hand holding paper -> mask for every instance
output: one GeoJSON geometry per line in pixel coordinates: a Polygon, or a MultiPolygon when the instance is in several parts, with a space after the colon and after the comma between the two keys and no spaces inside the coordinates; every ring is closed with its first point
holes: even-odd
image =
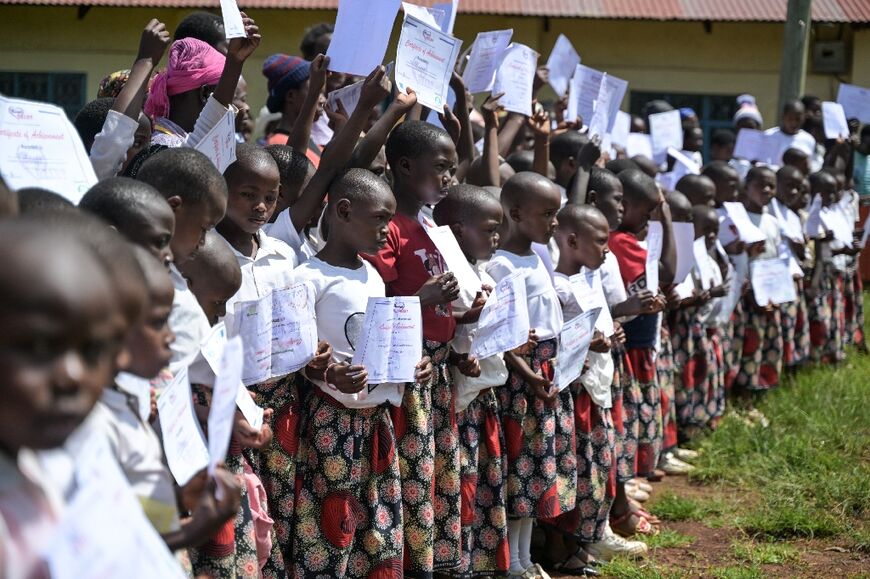
{"type": "Polygon", "coordinates": [[[500,99],[505,110],[531,116],[532,112],[533,87],[537,71],[538,53],[523,44],[512,43],[505,51],[501,62],[498,68],[492,90],[493,94],[504,93],[503,97],[500,99]]]}
{"type": "Polygon", "coordinates": [[[403,92],[409,87],[416,91],[418,102],[435,111],[441,111],[446,102],[449,83],[461,45],[461,41],[434,28],[407,14],[402,29],[397,50],[395,71],[396,87],[403,92]]]}

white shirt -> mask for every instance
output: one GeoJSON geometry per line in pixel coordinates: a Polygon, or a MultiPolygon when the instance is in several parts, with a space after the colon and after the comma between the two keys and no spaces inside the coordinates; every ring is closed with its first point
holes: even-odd
{"type": "Polygon", "coordinates": [[[785,133],[778,127],[774,127],[765,131],[767,149],[769,154],[768,163],[774,165],[781,166],[783,163],[783,155],[788,149],[792,148],[800,150],[805,153],[810,157],[814,156],[816,142],[812,135],[802,129],[792,136],[785,133]]]}
{"type": "Polygon", "coordinates": [[[502,250],[497,250],[487,266],[486,272],[497,282],[515,271],[522,271],[525,275],[525,280],[527,295],[530,324],[536,330],[536,334],[539,340],[545,340],[558,337],[563,323],[561,306],[549,273],[539,256],[534,253],[528,256],[522,256],[502,250]]]}
{"type": "Polygon", "coordinates": [[[189,133],[167,118],[157,118],[154,125],[161,125],[171,132],[166,132],[159,130],[153,131],[151,143],[163,145],[171,148],[182,147],[195,148],[202,140],[227,114],[231,114],[234,120],[238,110],[232,103],[226,108],[211,95],[208,99],[196,121],[193,132],[189,133]]]}
{"type": "Polygon", "coordinates": [[[137,121],[117,111],[109,110],[101,131],[95,137],[91,148],[89,157],[98,180],[102,180],[117,175],[120,171],[129,149],[134,144],[136,131],[139,125],[137,121]]]}
{"type": "MultiPolygon", "coordinates": [[[[456,386],[455,411],[459,413],[467,408],[480,392],[489,388],[501,386],[507,382],[507,369],[503,359],[503,354],[498,354],[478,361],[481,371],[480,377],[469,377],[464,375],[455,367],[451,365],[451,370],[456,386]]],[[[472,343],[478,328],[478,322],[468,324],[457,324],[453,340],[451,344],[454,351],[461,354],[470,352],[472,343]]],[[[459,297],[451,304],[454,314],[463,314],[469,310],[478,292],[468,287],[460,287],[459,297]]],[[[476,264],[471,267],[478,275],[481,281],[481,285],[487,285],[494,289],[496,282],[483,269],[480,264],[476,264]]]]}
{"type": "Polygon", "coordinates": [[[280,213],[273,223],[268,223],[263,226],[262,230],[268,235],[285,243],[298,253],[303,243],[302,238],[291,221],[291,208],[289,207],[280,213]]]}
{"type": "MultiPolygon", "coordinates": [[[[315,256],[295,270],[296,277],[301,281],[308,281],[313,285],[315,293],[315,310],[317,319],[318,337],[329,342],[333,349],[333,361],[351,363],[364,318],[369,297],[385,297],[385,283],[372,265],[363,260],[363,265],[356,269],[351,269],[333,266],[315,256]]],[[[359,408],[374,407],[386,402],[396,406],[400,406],[404,390],[404,384],[385,383],[377,385],[369,384],[369,389],[356,394],[344,394],[320,380],[311,380],[315,385],[348,408],[359,408]]]]}
{"type": "Polygon", "coordinates": [[[169,321],[169,325],[175,336],[175,341],[171,344],[172,356],[170,363],[170,369],[174,372],[187,361],[187,359],[198,352],[204,339],[210,331],[210,325],[208,319],[188,285],[187,281],[173,262],[170,266],[170,274],[175,290],[169,321]]]}
{"type": "Polygon", "coordinates": [[[751,258],[750,261],[758,259],[769,259],[778,257],[779,253],[779,247],[781,240],[780,229],[779,224],[774,216],[770,214],[766,206],[763,213],[757,213],[747,212],[750,221],[762,231],[766,237],[764,244],[764,249],[762,253],[751,258]]]}
{"type": "Polygon", "coordinates": [[[621,275],[618,262],[614,254],[608,252],[602,265],[599,269],[601,274],[602,284],[603,289],[608,306],[613,307],[626,301],[628,298],[621,275]]]}
{"type": "Polygon", "coordinates": [[[244,255],[237,251],[227,242],[236,257],[240,267],[242,276],[242,282],[239,290],[227,301],[226,308],[228,316],[234,312],[236,303],[260,299],[271,294],[275,290],[284,289],[294,284],[295,278],[293,271],[297,263],[296,253],[285,243],[266,234],[262,230],[257,233],[259,247],[254,258],[244,255]]]}

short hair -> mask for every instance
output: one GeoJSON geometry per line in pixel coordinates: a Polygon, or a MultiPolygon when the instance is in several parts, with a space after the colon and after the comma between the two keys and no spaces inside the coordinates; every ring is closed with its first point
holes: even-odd
{"type": "Polygon", "coordinates": [[[817,104],[821,104],[821,99],[814,95],[805,95],[800,99],[806,110],[817,104]]]}
{"type": "MultiPolygon", "coordinates": [[[[715,195],[715,182],[709,177],[704,175],[686,174],[677,182],[675,187],[676,191],[684,195],[690,199],[701,193],[704,186],[709,182],[709,185],[714,188],[715,195]]],[[[690,203],[696,204],[693,199],[690,203]]]]}
{"type": "Polygon", "coordinates": [[[183,18],[176,28],[174,34],[174,40],[179,40],[185,38],[192,38],[200,40],[210,45],[215,48],[226,40],[222,18],[218,15],[202,11],[198,11],[190,14],[183,18]]]}
{"type": "Polygon", "coordinates": [[[145,161],[138,173],[137,178],[154,187],[167,199],[177,196],[187,203],[197,203],[203,200],[212,187],[216,187],[223,191],[224,196],[228,195],[224,178],[207,157],[193,148],[167,148],[145,161]]]}
{"type": "Polygon", "coordinates": [[[795,167],[790,165],[784,165],[777,171],[776,175],[777,181],[784,180],[790,178],[796,178],[802,180],[804,177],[803,173],[795,167]]]}
{"type": "Polygon", "coordinates": [[[171,210],[167,202],[158,190],[143,181],[139,181],[124,177],[113,177],[99,182],[90,189],[82,198],[79,204],[80,208],[102,219],[122,232],[126,232],[132,227],[137,227],[155,206],[165,206],[167,210],[171,210]]]}
{"type": "Polygon", "coordinates": [[[619,181],[616,175],[610,170],[597,167],[592,167],[590,173],[587,188],[587,192],[594,191],[600,194],[609,193],[615,190],[619,181]]]}
{"type": "Polygon", "coordinates": [[[329,206],[333,207],[339,200],[346,199],[353,203],[361,202],[365,203],[373,201],[379,193],[393,195],[390,187],[384,180],[367,169],[357,168],[352,168],[340,174],[332,183],[329,188],[329,206]]]}
{"type": "Polygon", "coordinates": [[[736,137],[733,131],[729,129],[717,129],[712,133],[710,142],[711,146],[725,147],[733,145],[736,143],[736,137]]]}
{"type": "Polygon", "coordinates": [[[733,177],[739,179],[739,175],[736,169],[724,161],[712,161],[703,167],[701,174],[710,178],[715,183],[721,182],[730,177],[733,177]]]}
{"type": "Polygon", "coordinates": [[[631,159],[637,166],[641,170],[649,176],[654,177],[659,172],[659,168],[653,160],[643,155],[636,155],[631,159]]]}
{"type": "Polygon", "coordinates": [[[809,155],[804,151],[800,149],[791,147],[785,150],[782,156],[782,160],[784,164],[791,165],[795,163],[804,163],[809,159],[809,155]]]}
{"type": "Polygon", "coordinates": [[[756,165],[751,168],[748,172],[744,180],[746,185],[752,182],[761,178],[763,174],[768,173],[775,176],[775,172],[769,166],[761,165],[756,165]]]}
{"type": "Polygon", "coordinates": [[[75,205],[65,198],[58,194],[47,189],[36,187],[28,187],[17,190],[19,209],[19,213],[23,215],[27,214],[61,210],[75,210],[75,205]]]}
{"type": "Polygon", "coordinates": [[[445,225],[452,225],[456,223],[465,223],[469,220],[479,217],[486,208],[497,208],[501,210],[500,200],[483,188],[467,184],[459,184],[450,188],[447,197],[436,205],[433,212],[434,221],[440,226],[445,225]]]}
{"type": "Polygon", "coordinates": [[[553,137],[550,142],[550,156],[554,165],[558,165],[571,157],[576,157],[582,146],[588,142],[588,138],[584,135],[576,131],[567,131],[553,137]]]}
{"type": "Polygon", "coordinates": [[[243,168],[257,169],[264,168],[273,168],[279,175],[280,182],[280,172],[273,156],[262,148],[252,143],[241,143],[236,145],[236,160],[228,166],[224,173],[224,177],[227,179],[231,178],[237,171],[243,168]]]}
{"type": "Polygon", "coordinates": [[[666,194],[666,201],[674,214],[674,220],[676,220],[676,213],[681,212],[689,214],[694,205],[686,195],[679,191],[671,191],[666,194]]]}
{"type": "Polygon", "coordinates": [[[702,219],[709,219],[718,222],[718,215],[715,208],[705,205],[694,205],[691,209],[693,221],[698,222],[702,219]]]}
{"type": "Polygon", "coordinates": [[[306,29],[300,44],[300,50],[303,57],[307,60],[313,60],[317,55],[315,51],[318,41],[323,35],[333,33],[334,31],[334,25],[329,23],[318,23],[306,29]]]}
{"type": "Polygon", "coordinates": [[[113,105],[115,99],[110,97],[103,97],[89,102],[77,113],[73,123],[87,152],[90,153],[95,137],[102,129],[109,112],[113,105]]]}
{"type": "MultiPolygon", "coordinates": [[[[204,283],[203,276],[209,278],[217,274],[219,280],[225,281],[229,285],[234,285],[238,288],[241,284],[242,277],[240,266],[231,246],[215,230],[211,230],[206,233],[204,242],[192,258],[184,262],[180,267],[184,275],[191,280],[191,288],[196,294],[204,283]]],[[[210,279],[205,284],[214,285],[214,280],[210,279]]]]}
{"type": "Polygon", "coordinates": [[[385,147],[387,160],[391,167],[396,167],[400,158],[405,157],[411,159],[416,159],[433,149],[437,140],[444,137],[450,140],[449,134],[443,129],[425,121],[414,120],[404,122],[393,129],[388,138],[385,147]]]}
{"type": "Polygon", "coordinates": [[[151,143],[149,146],[139,151],[127,164],[124,168],[121,174],[123,176],[136,179],[143,164],[152,157],[169,148],[165,145],[161,144],[151,143]]]}
{"type": "Polygon", "coordinates": [[[557,186],[553,182],[538,173],[530,172],[520,172],[515,175],[506,181],[502,188],[501,198],[500,199],[503,207],[509,207],[521,204],[522,202],[531,198],[530,192],[537,187],[555,188],[557,186]]]}
{"type": "Polygon", "coordinates": [[[567,204],[561,209],[557,215],[557,219],[560,228],[576,233],[592,219],[600,219],[608,230],[608,221],[602,212],[594,206],[589,205],[567,204]]]}
{"type": "Polygon", "coordinates": [[[166,266],[150,252],[141,246],[133,245],[132,249],[136,262],[142,272],[145,283],[145,287],[150,297],[156,289],[159,289],[159,284],[167,285],[172,288],[172,282],[168,272],[166,266]]]}
{"type": "Polygon", "coordinates": [[[631,159],[627,158],[620,158],[608,161],[605,165],[606,169],[615,175],[617,175],[621,172],[628,169],[640,169],[637,163],[631,159]]]}
{"type": "Polygon", "coordinates": [[[534,155],[533,151],[524,150],[520,151],[516,151],[510,154],[505,160],[514,170],[515,172],[530,171],[534,170],[534,155]]]}
{"type": "Polygon", "coordinates": [[[277,164],[280,176],[280,180],[282,184],[292,189],[297,189],[301,187],[310,169],[313,165],[304,152],[295,150],[293,147],[286,145],[280,145],[276,144],[265,147],[265,151],[269,153],[277,164]]]}
{"type": "Polygon", "coordinates": [[[805,108],[803,102],[799,99],[789,99],[783,104],[782,113],[793,112],[805,112],[805,108]]]}
{"type": "Polygon", "coordinates": [[[831,172],[826,169],[823,169],[809,175],[809,180],[811,188],[811,192],[816,192],[821,186],[823,182],[829,180],[833,182],[836,187],[836,177],[831,172]]]}
{"type": "Polygon", "coordinates": [[[639,169],[629,169],[619,173],[618,177],[623,187],[625,202],[647,201],[653,202],[658,194],[658,187],[654,179],[639,169]]]}

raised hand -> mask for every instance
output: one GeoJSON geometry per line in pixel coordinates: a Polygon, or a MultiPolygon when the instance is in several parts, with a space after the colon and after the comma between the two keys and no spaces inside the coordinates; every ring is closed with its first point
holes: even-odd
{"type": "Polygon", "coordinates": [[[239,62],[244,62],[252,55],[259,45],[262,37],[259,33],[259,29],[254,20],[248,17],[245,13],[241,13],[242,19],[247,37],[243,38],[234,38],[229,41],[227,56],[233,58],[239,62]]]}
{"type": "Polygon", "coordinates": [[[137,55],[137,60],[150,59],[153,66],[157,65],[171,42],[171,35],[167,30],[165,24],[156,19],[151,19],[145,28],[141,36],[139,48],[137,55]]]}

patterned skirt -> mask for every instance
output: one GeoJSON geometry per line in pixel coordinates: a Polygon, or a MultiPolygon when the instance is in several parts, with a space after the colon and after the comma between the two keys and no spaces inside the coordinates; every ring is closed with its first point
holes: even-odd
{"type": "Polygon", "coordinates": [[[678,310],[675,319],[673,338],[675,363],[679,370],[676,376],[676,405],[678,421],[681,428],[707,426],[712,416],[709,406],[713,398],[720,365],[717,359],[715,350],[709,338],[707,329],[701,322],[698,315],[698,308],[691,307],[678,310]]]}
{"type": "Polygon", "coordinates": [[[677,414],[674,402],[675,396],[675,385],[676,371],[671,332],[666,323],[662,323],[660,330],[660,346],[656,356],[656,371],[661,393],[661,406],[663,426],[663,451],[667,451],[677,446],[678,442],[677,414]]]}
{"type": "Polygon", "coordinates": [[[780,312],[781,332],[783,343],[783,367],[795,367],[798,363],[795,356],[796,344],[796,331],[798,312],[798,301],[784,303],[780,305],[780,312]]]}
{"type": "Polygon", "coordinates": [[[725,357],[722,341],[722,329],[711,327],[707,329],[707,335],[713,354],[713,360],[715,364],[715,370],[712,376],[709,388],[710,393],[707,408],[707,413],[712,418],[708,424],[711,428],[715,428],[719,419],[724,415],[726,406],[725,371],[724,361],[725,357]]]}
{"type": "Polygon", "coordinates": [[[510,558],[507,535],[506,491],[507,463],[505,453],[505,442],[500,420],[498,401],[493,388],[481,392],[458,417],[460,448],[462,548],[461,564],[457,572],[466,577],[504,575],[508,572],[510,558]]]}
{"type": "Polygon", "coordinates": [[[406,387],[401,406],[391,408],[396,437],[401,478],[404,533],[404,571],[406,576],[431,577],[433,570],[456,568],[460,563],[461,530],[460,513],[460,473],[458,431],[454,406],[452,377],[447,364],[449,345],[425,340],[423,355],[432,358],[433,376],[429,384],[409,383],[406,387]]]}
{"type": "Polygon", "coordinates": [[[611,389],[613,405],[611,409],[615,432],[615,459],[616,479],[618,483],[624,483],[634,478],[637,474],[635,464],[637,450],[639,430],[638,415],[637,411],[640,405],[641,397],[640,389],[631,369],[631,363],[625,350],[620,348],[614,348],[613,352],[615,371],[611,389]]]}
{"type": "Polygon", "coordinates": [[[780,310],[776,308],[769,312],[759,309],[756,305],[753,298],[750,294],[744,300],[744,338],[739,371],[734,383],[734,387],[743,391],[763,391],[778,385],[782,368],[783,352],[783,340],[781,332],[781,323],[780,310]]]}
{"type": "Polygon", "coordinates": [[[807,302],[807,298],[804,292],[805,284],[805,279],[799,279],[795,282],[798,299],[795,303],[797,308],[795,320],[794,339],[794,345],[792,353],[792,365],[796,366],[807,362],[810,358],[810,329],[809,314],[807,302]]]}
{"type": "MultiPolygon", "coordinates": [[[[576,465],[573,402],[570,388],[560,392],[554,404],[549,405],[534,395],[531,388],[516,372],[509,369],[508,383],[499,389],[502,419],[508,457],[507,512],[510,518],[552,518],[572,509],[576,502],[576,465]]],[[[539,342],[532,354],[525,359],[532,371],[551,380],[553,379],[553,360],[556,356],[557,340],[551,339],[539,342]]]]}
{"type": "Polygon", "coordinates": [[[638,476],[647,476],[652,475],[658,463],[662,448],[663,438],[661,403],[661,394],[657,378],[654,356],[654,348],[630,348],[626,350],[631,363],[631,370],[640,390],[641,398],[640,403],[637,409],[638,427],[637,453],[635,461],[635,468],[638,476]]]}
{"type": "Polygon", "coordinates": [[[726,392],[731,390],[739,372],[743,346],[745,326],[743,300],[738,300],[732,313],[729,324],[724,328],[723,337],[723,349],[725,365],[725,382],[726,392]]]}
{"type": "Polygon", "coordinates": [[[388,406],[360,409],[349,409],[318,389],[308,398],[303,440],[298,458],[302,479],[296,503],[294,538],[294,571],[297,578],[339,577],[364,579],[369,577],[401,579],[402,575],[403,535],[401,485],[393,426],[388,406]]]}
{"type": "Polygon", "coordinates": [[[820,285],[815,297],[809,305],[811,350],[813,360],[828,363],[844,360],[843,339],[844,332],[841,324],[844,320],[842,276],[831,268],[825,268],[821,276],[820,285]]]}
{"type": "Polygon", "coordinates": [[[863,287],[860,272],[855,269],[851,268],[844,277],[843,298],[844,303],[843,307],[845,320],[845,343],[863,347],[864,342],[864,329],[863,287]]]}

